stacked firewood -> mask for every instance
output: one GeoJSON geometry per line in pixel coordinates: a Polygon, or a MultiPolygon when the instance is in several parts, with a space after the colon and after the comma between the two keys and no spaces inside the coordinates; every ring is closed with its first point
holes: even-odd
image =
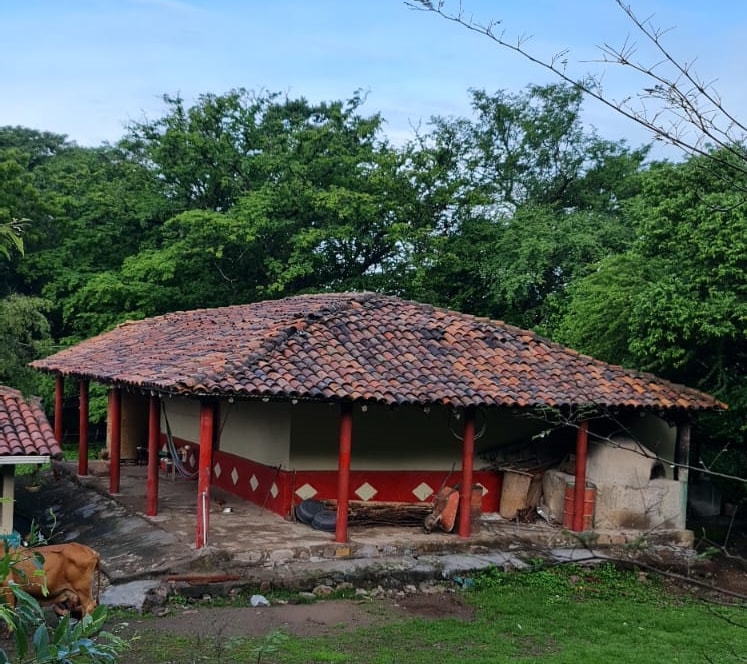
{"type": "MultiPolygon", "coordinates": [[[[422,526],[426,516],[433,511],[432,503],[367,502],[357,501],[350,501],[348,505],[348,524],[352,526],[422,526]]],[[[336,501],[330,500],[324,502],[327,509],[336,509],[336,501]]]]}

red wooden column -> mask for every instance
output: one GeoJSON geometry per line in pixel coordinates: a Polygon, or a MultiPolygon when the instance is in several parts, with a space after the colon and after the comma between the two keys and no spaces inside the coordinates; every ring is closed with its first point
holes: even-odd
{"type": "Polygon", "coordinates": [[[159,463],[158,446],[160,435],[160,399],[157,395],[152,395],[149,400],[148,437],[148,459],[146,489],[146,516],[157,516],[158,492],[158,467],[159,463]]]}
{"type": "Polygon", "coordinates": [[[89,384],[87,379],[81,379],[79,382],[79,437],[78,460],[78,475],[88,475],[88,443],[87,439],[88,423],[88,406],[89,384]]]}
{"type": "Polygon", "coordinates": [[[58,373],[55,377],[54,411],[54,435],[58,443],[62,444],[63,430],[63,408],[64,386],[64,376],[58,373]]]}
{"type": "Polygon", "coordinates": [[[573,512],[573,531],[580,532],[584,530],[585,488],[586,490],[586,469],[588,438],[588,421],[582,421],[577,430],[576,442],[575,465],[574,509],[573,512]]]}
{"type": "Polygon", "coordinates": [[[352,432],[352,404],[344,402],[341,407],[341,413],[339,429],[338,481],[337,510],[335,536],[335,541],[339,543],[347,543],[347,524],[350,476],[350,467],[352,432]]]}
{"type": "Polygon", "coordinates": [[[212,468],[212,452],[215,411],[212,403],[202,401],[200,407],[199,432],[199,450],[196,522],[196,545],[198,549],[207,545],[207,540],[209,520],[209,493],[212,468]]]}
{"type": "Polygon", "coordinates": [[[120,492],[120,474],[121,452],[121,389],[114,387],[109,390],[108,397],[108,410],[107,414],[109,422],[111,435],[110,446],[109,491],[112,495],[120,492]]]}
{"type": "Polygon", "coordinates": [[[459,513],[458,534],[459,538],[468,538],[470,534],[471,508],[471,498],[473,478],[474,435],[475,412],[473,407],[468,407],[465,411],[465,417],[463,429],[462,472],[459,513]]]}

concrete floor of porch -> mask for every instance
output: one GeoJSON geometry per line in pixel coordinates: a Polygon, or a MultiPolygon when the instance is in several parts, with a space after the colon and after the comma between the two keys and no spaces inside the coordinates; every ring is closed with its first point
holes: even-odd
{"type": "MultiPolygon", "coordinates": [[[[237,563],[249,566],[271,566],[279,563],[340,558],[371,558],[386,556],[503,550],[538,547],[542,549],[581,546],[583,541],[560,527],[540,520],[534,523],[521,523],[504,519],[496,514],[485,514],[473,523],[470,538],[461,538],[456,534],[435,530],[429,533],[421,526],[348,526],[348,542],[342,544],[334,541],[334,534],[315,530],[305,524],[281,516],[217,489],[211,488],[207,546],[225,552],[237,563]]],[[[128,510],[168,533],[185,546],[194,548],[196,539],[197,482],[160,473],[158,487],[158,515],[150,517],[145,516],[147,467],[134,465],[122,465],[120,475],[120,493],[110,496],[128,510]]],[[[94,461],[87,476],[78,476],[75,464],[65,464],[65,472],[75,476],[82,486],[107,496],[109,487],[108,466],[94,461]]],[[[640,532],[597,533],[595,545],[624,545],[640,537],[640,532]]]]}

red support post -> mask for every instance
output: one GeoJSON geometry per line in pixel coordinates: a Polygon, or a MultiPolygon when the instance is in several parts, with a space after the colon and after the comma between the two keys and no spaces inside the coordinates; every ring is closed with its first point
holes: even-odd
{"type": "Polygon", "coordinates": [[[149,400],[148,437],[148,459],[146,489],[146,516],[157,516],[158,492],[158,470],[159,460],[158,445],[160,437],[160,397],[152,395],[149,400]]]}
{"type": "Polygon", "coordinates": [[[89,384],[87,379],[81,379],[79,383],[79,436],[78,459],[78,475],[88,475],[88,443],[87,439],[88,423],[88,405],[89,384]]]}
{"type": "Polygon", "coordinates": [[[335,542],[342,543],[347,543],[348,502],[349,498],[350,468],[352,433],[352,404],[344,402],[341,407],[341,414],[339,428],[338,484],[337,508],[335,538],[335,542]]]}
{"type": "Polygon", "coordinates": [[[582,421],[577,430],[576,442],[575,465],[574,507],[573,514],[573,531],[578,532],[582,532],[584,528],[585,494],[586,486],[586,469],[588,438],[588,421],[582,421]]]}
{"type": "Polygon", "coordinates": [[[473,478],[474,437],[475,412],[473,407],[468,407],[464,413],[462,463],[462,472],[459,513],[458,535],[461,539],[470,537],[471,513],[471,498],[473,478]]]}
{"type": "Polygon", "coordinates": [[[64,378],[62,374],[56,374],[55,379],[54,410],[54,435],[58,443],[62,444],[63,432],[63,408],[64,386],[64,378]]]}
{"type": "Polygon", "coordinates": [[[213,404],[203,401],[200,407],[198,481],[197,491],[196,546],[199,549],[207,545],[207,540],[209,521],[209,493],[212,470],[212,450],[215,413],[213,404]]]}
{"type": "Polygon", "coordinates": [[[114,387],[109,390],[108,397],[108,418],[111,432],[110,445],[109,491],[112,495],[120,492],[120,474],[121,452],[121,389],[114,387]]]}

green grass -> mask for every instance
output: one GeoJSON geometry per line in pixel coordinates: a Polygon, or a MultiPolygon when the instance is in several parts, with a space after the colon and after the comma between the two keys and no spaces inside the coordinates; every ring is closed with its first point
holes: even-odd
{"type": "Polygon", "coordinates": [[[452,619],[400,619],[382,627],[368,627],[323,638],[276,638],[283,633],[274,629],[264,639],[172,636],[157,631],[157,619],[146,624],[128,654],[129,661],[151,664],[206,662],[261,662],[265,664],[305,664],[315,662],[362,664],[402,663],[411,664],[494,664],[498,662],[572,664],[579,662],[626,664],[665,662],[680,664],[716,662],[723,664],[742,663],[747,652],[747,617],[744,607],[714,607],[681,597],[669,597],[657,580],[603,566],[591,571],[570,566],[519,573],[488,572],[476,578],[472,590],[464,592],[466,600],[475,607],[475,618],[471,623],[452,619]]]}

